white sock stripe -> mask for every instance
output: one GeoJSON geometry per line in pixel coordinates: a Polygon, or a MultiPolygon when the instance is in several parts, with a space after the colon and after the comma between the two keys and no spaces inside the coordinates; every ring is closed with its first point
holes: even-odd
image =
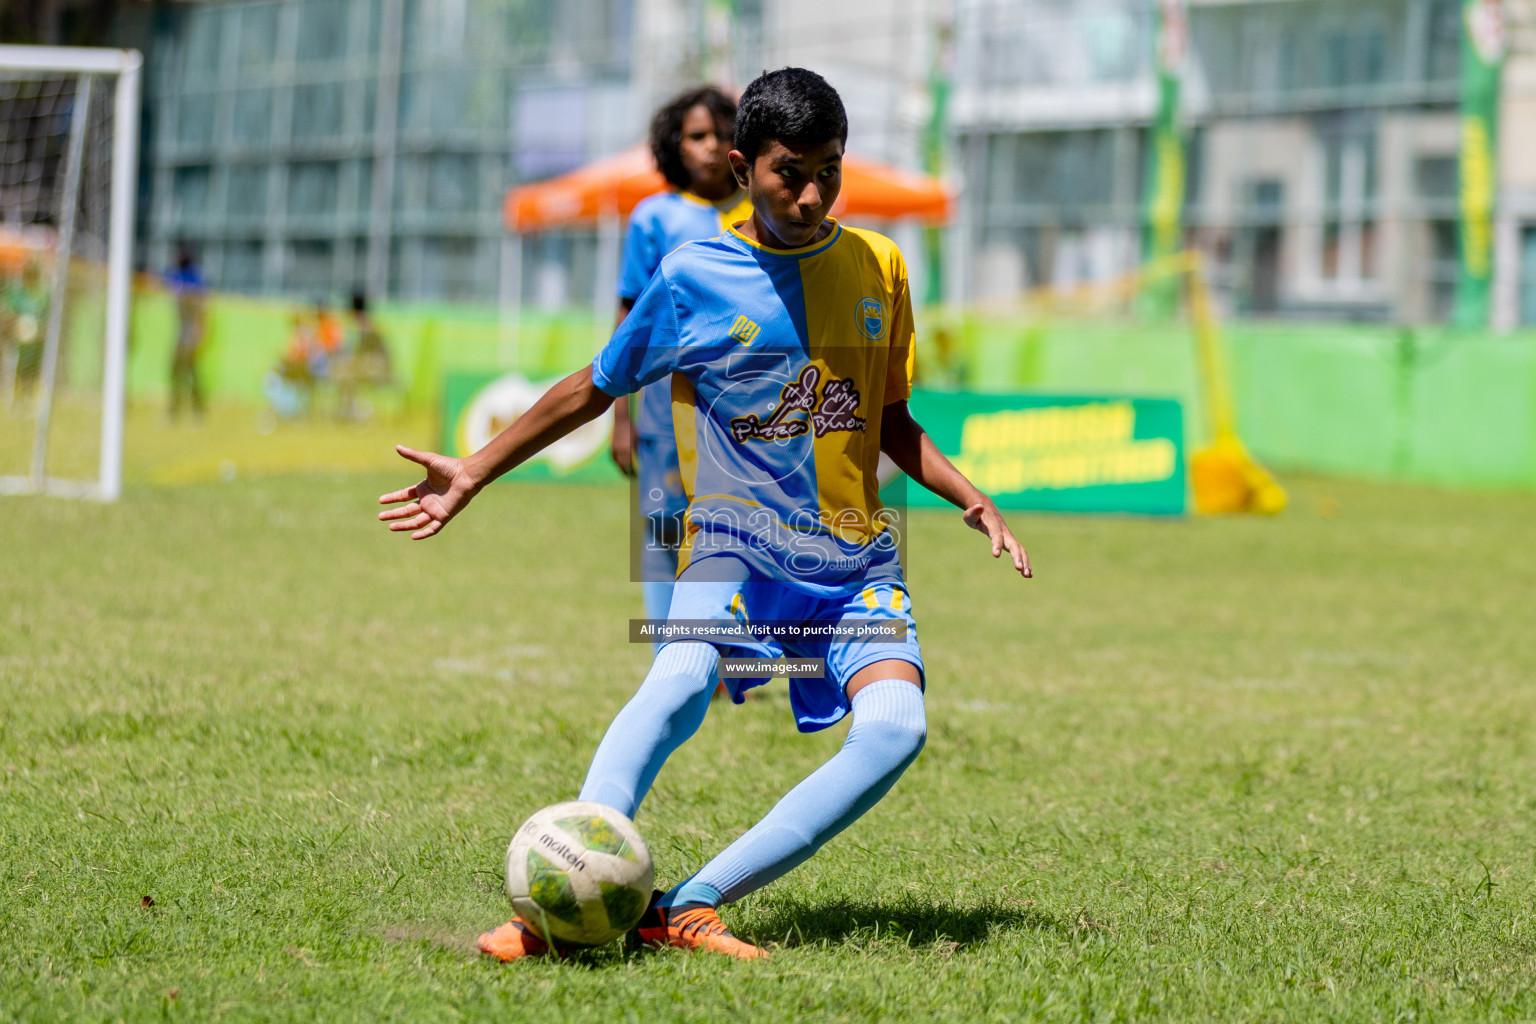
{"type": "Polygon", "coordinates": [[[923,728],[926,722],[923,692],[916,684],[904,679],[885,679],[870,683],[857,692],[851,702],[854,714],[854,727],[865,721],[880,721],[910,728],[923,728]]]}
{"type": "Polygon", "coordinates": [[[696,675],[708,673],[712,674],[718,659],[718,651],[711,645],[694,639],[666,644],[656,656],[651,671],[656,673],[696,675]]]}

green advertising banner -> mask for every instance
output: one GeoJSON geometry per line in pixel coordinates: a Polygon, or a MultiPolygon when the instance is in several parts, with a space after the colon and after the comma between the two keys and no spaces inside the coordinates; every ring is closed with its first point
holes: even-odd
{"type": "MultiPolygon", "coordinates": [[[[444,381],[442,453],[461,458],[476,451],[528,409],[560,378],[532,381],[516,373],[465,373],[449,373],[444,381]]],[[[575,430],[508,475],[520,479],[556,479],[574,482],[614,482],[624,479],[608,455],[612,423],[611,412],[575,430]]]]}
{"type": "MultiPolygon", "coordinates": [[[[1184,425],[1182,404],[1174,399],[1119,397],[1075,397],[1028,394],[978,394],[919,390],[911,398],[912,413],[943,453],[1001,508],[1071,512],[1114,512],[1175,515],[1186,511],[1186,473],[1183,449],[1184,425]]],[[[922,488],[908,484],[904,500],[911,507],[948,507],[948,503],[922,488]]]]}
{"type": "Polygon", "coordinates": [[[1497,137],[1500,79],[1506,46],[1506,29],[1501,0],[1464,0],[1462,11],[1463,32],[1460,101],[1461,140],[1459,186],[1458,274],[1452,320],[1457,327],[1478,328],[1489,324],[1493,269],[1493,220],[1497,189],[1497,137]]]}
{"type": "MultiPolygon", "coordinates": [[[[1143,221],[1143,261],[1149,264],[1164,261],[1181,251],[1186,169],[1185,141],[1181,124],[1180,99],[1188,36],[1186,0],[1158,0],[1155,39],[1155,57],[1159,99],[1155,119],[1149,131],[1144,188],[1143,221]]],[[[1176,307],[1179,278],[1175,273],[1162,273],[1151,276],[1143,288],[1142,303],[1144,311],[1155,316],[1170,316],[1176,307]]]]}

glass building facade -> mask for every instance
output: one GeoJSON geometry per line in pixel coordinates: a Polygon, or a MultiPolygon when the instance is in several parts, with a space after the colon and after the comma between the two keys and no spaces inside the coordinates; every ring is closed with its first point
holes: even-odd
{"type": "MultiPolygon", "coordinates": [[[[1458,0],[1315,0],[1224,2],[1191,1],[1183,106],[1188,138],[1185,190],[1186,243],[1207,251],[1224,297],[1235,312],[1255,315],[1435,321],[1448,315],[1455,278],[1458,71],[1461,37],[1458,0]]],[[[1145,142],[1156,104],[1153,5],[1139,0],[960,0],[955,129],[967,187],[965,221],[975,297],[996,297],[1108,278],[1133,270],[1140,258],[1145,142]]]]}
{"type": "Polygon", "coordinates": [[[508,185],[565,171],[637,140],[642,130],[631,89],[631,0],[235,0],[173,7],[154,22],[146,95],[148,198],[145,249],[150,270],[169,265],[178,239],[192,242],[212,286],[238,292],[322,297],[343,295],[357,288],[394,299],[493,301],[500,286],[501,200],[508,185]]]}

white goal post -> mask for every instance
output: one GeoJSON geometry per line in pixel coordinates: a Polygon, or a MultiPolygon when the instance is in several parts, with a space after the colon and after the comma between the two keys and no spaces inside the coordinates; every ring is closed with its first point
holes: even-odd
{"type": "Polygon", "coordinates": [[[0,353],[0,494],[39,493],[113,501],[120,495],[142,58],[136,50],[0,45],[0,353]]]}

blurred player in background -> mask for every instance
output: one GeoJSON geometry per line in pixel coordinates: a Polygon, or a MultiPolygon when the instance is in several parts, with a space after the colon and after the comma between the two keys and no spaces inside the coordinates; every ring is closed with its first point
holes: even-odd
{"type": "Polygon", "coordinates": [[[296,311],[289,317],[289,333],[283,355],[278,364],[263,376],[263,392],[274,415],[282,419],[293,419],[308,412],[312,405],[315,380],[313,364],[317,356],[318,345],[315,340],[313,324],[305,314],[296,311]]]}
{"type": "Polygon", "coordinates": [[[343,324],[331,311],[327,301],[324,297],[316,298],[314,317],[314,334],[318,356],[315,365],[315,373],[317,377],[330,377],[335,369],[333,363],[341,351],[345,340],[343,324]]]}
{"type": "Polygon", "coordinates": [[[355,373],[359,381],[367,385],[378,387],[388,386],[393,378],[390,355],[382,333],[369,309],[366,294],[361,291],[355,291],[351,300],[351,323],[348,331],[347,350],[355,365],[355,373]]]}
{"type": "MultiPolygon", "coordinates": [[[[836,90],[808,69],[788,68],[760,76],[742,95],[731,159],[736,178],[751,194],[753,216],[720,237],[683,246],[666,257],[624,322],[591,365],[551,387],[530,410],[468,459],[397,449],[428,472],[417,485],[381,496],[381,519],[418,540],[435,536],[489,482],[604,412],[615,399],[675,373],[679,437],[691,481],[686,538],[669,618],[718,624],[788,622],[794,631],[767,637],[741,630],[723,640],[678,639],[664,644],[639,690],[618,714],[598,747],[579,797],[634,816],[667,757],[701,727],[725,657],[824,659],[824,677],[791,679],[790,703],[800,731],[822,730],[852,715],[842,749],[781,799],[763,819],[683,882],[655,898],[633,934],[638,943],[708,950],[746,960],[768,955],[730,933],[716,911],[800,865],[879,801],[917,756],[927,738],[923,664],[896,537],[878,494],[877,461],[883,451],[912,479],[963,510],[963,519],[1024,577],[1032,575],[1026,553],[992,502],[949,462],[910,415],[914,327],[905,260],[889,238],[844,226],[827,217],[840,191],[847,116],[836,90]],[[862,630],[872,621],[888,638],[798,639],[808,626],[862,630]]],[[[550,953],[549,944],[518,918],[480,937],[479,948],[503,961],[550,953]]],[[[727,678],[733,699],[765,678],[727,678]]]]}
{"type": "Polygon", "coordinates": [[[390,356],[382,334],[369,310],[366,294],[359,290],[354,292],[351,302],[351,317],[343,353],[337,361],[336,377],[338,385],[338,414],[342,419],[359,420],[367,418],[370,408],[366,401],[359,402],[359,392],[364,389],[377,390],[389,387],[393,379],[390,356]]]}
{"type": "Polygon", "coordinates": [[[18,273],[6,280],[0,291],[0,409],[9,410],[22,390],[35,384],[41,363],[42,341],[48,316],[49,296],[38,259],[34,256],[28,258],[18,273]]]}
{"type": "MultiPolygon", "coordinates": [[[[667,254],[688,242],[716,237],[732,224],[751,217],[750,203],[734,177],[728,160],[737,104],[716,87],[701,87],[680,94],[654,114],[650,129],[650,146],[659,170],[672,188],[640,202],[630,217],[619,277],[619,311],[617,323],[621,324],[667,254]]],[[[647,525],[641,563],[646,617],[664,620],[670,603],[687,500],[681,477],[673,423],[671,378],[666,377],[642,388],[632,406],[629,396],[617,398],[611,452],[616,465],[629,476],[638,475],[639,510],[647,525]]]]}
{"type": "Polygon", "coordinates": [[[186,400],[197,419],[201,419],[206,408],[198,371],[198,362],[205,336],[205,282],[189,242],[182,241],[177,244],[176,264],[166,274],[165,280],[176,302],[178,322],[170,376],[170,402],[167,417],[174,422],[186,400]]]}

